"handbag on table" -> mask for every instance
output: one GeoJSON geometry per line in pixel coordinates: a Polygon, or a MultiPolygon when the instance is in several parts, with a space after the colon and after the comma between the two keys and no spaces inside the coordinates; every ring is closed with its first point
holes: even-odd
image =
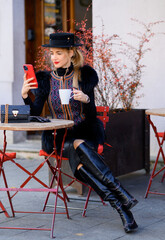
{"type": "Polygon", "coordinates": [[[30,106],[28,105],[11,105],[5,104],[7,105],[1,105],[1,123],[20,123],[29,122],[30,118],[30,106]]]}
{"type": "Polygon", "coordinates": [[[11,105],[5,104],[7,105],[1,105],[1,123],[18,123],[35,122],[39,122],[41,123],[50,122],[50,119],[39,116],[30,116],[30,106],[28,105],[11,105]]]}

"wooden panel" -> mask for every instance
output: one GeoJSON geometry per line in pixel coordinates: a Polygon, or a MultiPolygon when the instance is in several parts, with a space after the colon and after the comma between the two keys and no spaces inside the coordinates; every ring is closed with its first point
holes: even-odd
{"type": "Polygon", "coordinates": [[[43,30],[44,32],[44,28],[43,24],[44,26],[43,20],[44,22],[43,15],[43,0],[35,0],[34,2],[36,3],[35,8],[35,34],[36,48],[37,48],[43,44],[44,44],[44,40],[43,35],[44,35],[43,30]]]}
{"type": "Polygon", "coordinates": [[[62,14],[63,18],[62,16],[63,27],[63,31],[66,32],[67,30],[67,0],[62,0],[62,14]]]}
{"type": "Polygon", "coordinates": [[[33,40],[28,40],[28,30],[30,30],[35,31],[34,26],[34,25],[35,5],[33,0],[25,0],[25,37],[26,53],[26,63],[34,63],[34,56],[33,54],[35,50],[35,41],[33,40]]]}
{"type": "Polygon", "coordinates": [[[34,60],[35,62],[38,47],[42,44],[43,28],[43,15],[42,17],[43,11],[42,12],[43,6],[43,0],[25,0],[25,35],[26,55],[26,63],[30,63],[34,65],[34,60]]]}
{"type": "Polygon", "coordinates": [[[75,16],[74,1],[75,0],[70,0],[70,31],[73,32],[74,32],[75,28],[75,22],[74,24],[75,16]]]}

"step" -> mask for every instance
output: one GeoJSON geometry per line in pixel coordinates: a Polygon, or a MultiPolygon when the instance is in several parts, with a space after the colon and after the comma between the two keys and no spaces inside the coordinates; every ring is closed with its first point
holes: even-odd
{"type": "Polygon", "coordinates": [[[7,147],[7,152],[16,152],[17,154],[17,158],[34,158],[41,159],[41,156],[39,156],[39,152],[41,149],[41,140],[26,140],[23,142],[11,144],[8,144],[7,147]]]}

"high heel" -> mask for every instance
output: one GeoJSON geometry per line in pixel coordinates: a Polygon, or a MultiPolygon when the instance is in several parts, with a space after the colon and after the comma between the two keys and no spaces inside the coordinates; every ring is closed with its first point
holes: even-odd
{"type": "Polygon", "coordinates": [[[136,230],[138,227],[138,226],[134,219],[133,215],[130,210],[129,210],[124,206],[122,204],[117,198],[117,197],[114,193],[110,191],[108,187],[102,184],[99,180],[95,178],[92,173],[90,173],[83,165],[78,171],[81,177],[81,179],[84,179],[94,190],[104,201],[109,201],[112,207],[116,209],[120,216],[126,233],[129,233],[136,230]]]}
{"type": "Polygon", "coordinates": [[[116,202],[111,203],[110,201],[111,206],[112,206],[116,209],[120,216],[124,227],[125,232],[128,233],[135,232],[133,231],[137,230],[138,226],[133,216],[133,215],[130,210],[127,209],[123,206],[122,205],[118,206],[118,202],[114,203],[116,202]]]}
{"type": "Polygon", "coordinates": [[[76,151],[80,158],[82,163],[86,168],[89,172],[90,172],[101,182],[109,188],[111,192],[115,193],[115,194],[123,205],[124,205],[126,209],[130,209],[134,207],[138,202],[131,194],[126,191],[119,181],[113,176],[111,171],[110,170],[105,164],[101,155],[100,155],[91,148],[87,143],[83,142],[76,149],[76,151]]]}

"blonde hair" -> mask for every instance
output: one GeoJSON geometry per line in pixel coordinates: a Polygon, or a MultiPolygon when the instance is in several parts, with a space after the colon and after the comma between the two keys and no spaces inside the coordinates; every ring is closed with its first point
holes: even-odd
{"type": "Polygon", "coordinates": [[[79,79],[81,82],[81,77],[80,68],[83,66],[84,60],[83,56],[80,50],[79,51],[76,47],[72,47],[71,50],[73,50],[73,55],[71,59],[71,60],[73,64],[74,71],[73,82],[73,87],[78,88],[78,83],[79,79]]]}

